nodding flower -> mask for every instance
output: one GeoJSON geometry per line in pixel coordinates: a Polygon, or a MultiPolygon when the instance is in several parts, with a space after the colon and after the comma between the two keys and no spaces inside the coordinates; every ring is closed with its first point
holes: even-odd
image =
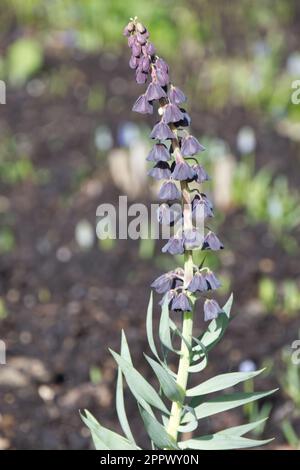
{"type": "MultiPolygon", "coordinates": [[[[135,72],[136,81],[140,84],[148,83],[144,92],[136,101],[132,110],[142,114],[153,114],[154,109],[158,109],[159,120],[153,127],[150,136],[155,142],[146,160],[155,164],[149,171],[149,175],[155,179],[162,181],[158,196],[162,203],[157,212],[158,221],[162,224],[176,228],[175,220],[182,219],[184,229],[179,233],[174,233],[161,250],[172,255],[192,254],[194,250],[210,250],[214,251],[223,249],[223,244],[211,230],[203,234],[196,225],[209,217],[213,217],[213,206],[202,190],[202,185],[210,179],[200,160],[200,154],[206,149],[188,130],[191,123],[191,119],[186,110],[181,107],[186,101],[186,96],[182,90],[171,83],[169,67],[167,63],[156,54],[154,45],[149,41],[149,34],[145,26],[135,19],[129,22],[124,30],[124,34],[128,39],[128,45],[131,50],[129,65],[135,72]],[[182,211],[173,211],[169,205],[174,201],[181,201],[182,211]]],[[[164,294],[169,300],[169,308],[174,311],[189,311],[194,308],[195,298],[206,292],[218,289],[220,283],[214,273],[205,267],[200,269],[194,265],[192,274],[184,281],[172,271],[158,277],[151,285],[158,294],[164,294]],[[186,291],[178,292],[177,288],[182,288],[183,281],[186,291]]],[[[215,318],[221,310],[216,301],[211,299],[204,302],[204,320],[215,318]]]]}

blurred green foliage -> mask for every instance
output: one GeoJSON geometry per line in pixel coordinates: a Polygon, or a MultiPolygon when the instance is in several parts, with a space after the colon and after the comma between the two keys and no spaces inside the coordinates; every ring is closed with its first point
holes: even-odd
{"type": "Polygon", "coordinates": [[[300,225],[300,194],[297,190],[290,187],[286,176],[282,175],[273,177],[272,172],[269,168],[263,168],[255,173],[254,158],[250,156],[246,156],[238,165],[235,174],[233,188],[233,200],[236,205],[244,207],[250,220],[253,224],[263,222],[267,223],[276,237],[288,251],[295,251],[299,248],[297,242],[291,237],[284,236],[300,225]]]}
{"type": "Polygon", "coordinates": [[[7,53],[7,70],[6,72],[9,79],[12,84],[19,85],[23,84],[29,78],[41,68],[43,60],[43,49],[40,43],[36,39],[28,38],[21,38],[14,41],[9,47],[7,53]]]}

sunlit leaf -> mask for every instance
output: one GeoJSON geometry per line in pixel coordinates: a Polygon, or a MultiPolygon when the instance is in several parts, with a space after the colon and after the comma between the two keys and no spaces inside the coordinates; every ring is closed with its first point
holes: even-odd
{"type": "Polygon", "coordinates": [[[85,415],[81,414],[82,419],[89,429],[90,429],[95,446],[97,450],[138,450],[139,448],[135,445],[122,436],[100,425],[100,423],[95,419],[93,415],[84,409],[85,415]]]}
{"type": "Polygon", "coordinates": [[[211,393],[229,388],[241,382],[245,381],[258,375],[264,370],[262,370],[251,372],[238,372],[223,374],[218,375],[188,390],[186,395],[190,397],[211,393]]]}
{"type": "Polygon", "coordinates": [[[147,411],[140,407],[140,411],[145,427],[150,438],[156,446],[160,449],[178,449],[178,448],[174,440],[167,433],[164,427],[158,422],[156,418],[150,415],[147,411]]]}
{"type": "Polygon", "coordinates": [[[255,440],[237,436],[233,436],[220,433],[205,436],[180,442],[178,446],[182,449],[207,450],[226,450],[235,449],[250,448],[259,446],[264,445],[269,443],[274,439],[262,440],[255,440]]]}
{"type": "Polygon", "coordinates": [[[140,404],[146,408],[148,404],[157,408],[164,413],[169,414],[169,412],[158,394],[155,390],[131,364],[114,351],[110,350],[111,353],[120,367],[126,379],[128,385],[132,393],[140,404]]]}
{"type": "Polygon", "coordinates": [[[153,335],[153,292],[151,292],[147,310],[146,323],[146,329],[148,342],[151,350],[155,357],[159,358],[159,356],[156,347],[153,335]]]}
{"type": "Polygon", "coordinates": [[[164,394],[168,398],[172,401],[181,402],[184,396],[183,392],[178,387],[174,379],[167,371],[164,367],[146,355],[145,356],[153,370],[158,379],[164,394]]]}
{"type": "MultiPolygon", "coordinates": [[[[215,397],[208,400],[204,396],[199,397],[199,400],[196,398],[191,401],[191,404],[194,408],[194,412],[198,419],[206,418],[215,414],[230,410],[235,408],[260,399],[265,397],[275,392],[277,390],[270,390],[272,391],[263,392],[243,393],[245,392],[229,394],[215,397]],[[200,402],[200,404],[195,404],[200,402]]],[[[191,412],[187,412],[181,421],[184,423],[193,419],[193,416],[191,412]]]]}
{"type": "Polygon", "coordinates": [[[267,418],[265,418],[257,421],[242,425],[229,428],[218,432],[217,434],[221,434],[223,435],[227,434],[231,436],[242,436],[247,433],[251,431],[265,422],[267,418]]]}
{"type": "MultiPolygon", "coordinates": [[[[118,367],[118,373],[116,389],[116,408],[120,424],[122,428],[124,433],[129,441],[135,444],[135,441],[130,428],[125,408],[124,399],[123,381],[122,372],[120,367],[118,367]]],[[[126,338],[125,334],[122,330],[121,351],[121,357],[128,360],[128,362],[131,362],[131,359],[126,338]]]]}

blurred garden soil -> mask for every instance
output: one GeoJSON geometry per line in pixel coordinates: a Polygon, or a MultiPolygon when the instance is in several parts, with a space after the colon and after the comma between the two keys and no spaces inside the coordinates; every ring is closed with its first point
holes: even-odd
{"type": "MultiPolygon", "coordinates": [[[[5,305],[1,327],[1,337],[7,344],[7,366],[0,366],[0,447],[16,449],[87,449],[91,445],[88,433],[80,420],[79,409],[88,408],[106,425],[116,428],[114,393],[116,369],[107,347],[118,350],[121,328],[125,328],[135,363],[147,378],[150,373],[143,360],[142,351],[146,350],[145,316],[152,280],[162,271],[153,259],[140,259],[138,242],[122,239],[110,250],[95,243],[83,250],[76,241],[76,226],[84,219],[94,228],[96,208],[102,202],[117,202],[119,191],[112,183],[107,162],[97,156],[93,139],[99,124],[108,124],[117,140],[117,127],[121,122],[135,119],[130,110],[138,90],[132,81],[125,63],[122,70],[110,62],[109,56],[68,58],[53,54],[48,57],[38,80],[18,90],[9,90],[6,106],[1,107],[0,125],[1,135],[13,135],[22,152],[29,156],[33,169],[32,176],[14,184],[2,183],[0,206],[5,222],[12,230],[15,242],[14,249],[1,255],[0,274],[0,293],[5,305]],[[87,109],[88,90],[99,82],[101,74],[101,83],[108,87],[120,76],[126,79],[118,84],[124,91],[100,111],[87,109]],[[50,91],[48,77],[55,74],[63,78],[62,83],[50,91]]],[[[203,379],[214,373],[237,369],[243,360],[250,359],[260,368],[265,357],[280,362],[281,348],[294,340],[300,320],[290,316],[263,314],[257,296],[257,283],[261,276],[271,272],[280,278],[299,276],[299,262],[270,241],[263,225],[248,225],[241,210],[232,210],[226,217],[218,231],[232,255],[222,258],[222,268],[232,280],[231,289],[236,293],[233,310],[234,318],[223,340],[211,357],[210,365],[203,374],[203,379]]],[[[201,115],[201,102],[192,127],[199,133],[218,135],[234,146],[236,133],[241,125],[250,125],[257,130],[258,148],[258,167],[273,159],[281,170],[288,172],[290,168],[284,164],[288,147],[285,140],[271,133],[262,118],[238,108],[232,108],[219,115],[201,115]]],[[[276,437],[276,445],[282,441],[279,423],[288,406],[283,391],[265,399],[274,405],[264,435],[276,437]]],[[[241,410],[226,413],[205,423],[204,433],[211,427],[218,429],[239,423],[244,419],[241,410]]],[[[274,364],[270,374],[257,380],[256,390],[278,387],[278,380],[272,372],[274,364]]],[[[141,433],[142,428],[134,402],[130,398],[127,409],[134,429],[141,433]]],[[[199,329],[203,325],[199,311],[199,329]]]]}

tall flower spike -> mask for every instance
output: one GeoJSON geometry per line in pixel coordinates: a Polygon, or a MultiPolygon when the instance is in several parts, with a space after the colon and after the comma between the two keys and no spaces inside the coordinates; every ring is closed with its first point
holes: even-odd
{"type": "MultiPolygon", "coordinates": [[[[173,200],[181,198],[182,205],[177,212],[184,225],[180,228],[174,223],[174,233],[161,251],[176,255],[184,254],[184,269],[178,268],[161,275],[151,285],[163,297],[159,303],[162,307],[159,335],[162,354],[156,349],[152,325],[153,308],[151,295],[147,315],[147,335],[155,360],[146,356],[160,383],[159,394],[132,365],[126,337],[122,332],[121,354],[112,353],[119,367],[117,394],[117,410],[125,437],[104,428],[88,413],[82,418],[90,429],[98,448],[110,450],[116,449],[139,450],[129,425],[124,404],[122,381],[123,375],[139,406],[139,410],[154,449],[172,450],[191,449],[235,449],[255,446],[270,442],[242,437],[245,433],[252,430],[259,422],[227,429],[211,436],[179,441],[178,434],[192,429],[207,407],[202,404],[199,411],[199,396],[209,394],[253,377],[259,372],[220,375],[187,390],[189,373],[202,371],[208,361],[208,352],[222,336],[229,321],[231,299],[221,308],[216,300],[209,298],[204,301],[204,321],[211,321],[206,331],[200,334],[201,342],[193,334],[193,318],[196,310],[195,305],[199,296],[206,296],[219,287],[220,283],[214,273],[204,266],[204,258],[199,268],[193,262],[193,249],[218,250],[224,246],[211,230],[203,237],[203,231],[195,224],[195,213],[199,208],[207,218],[212,215],[212,205],[200,187],[195,191],[195,185],[202,185],[208,178],[202,166],[188,163],[195,158],[187,158],[205,149],[198,141],[186,131],[190,123],[189,115],[179,106],[185,99],[184,93],[170,83],[169,68],[164,60],[155,55],[154,46],[150,43],[147,29],[135,17],[123,31],[133,52],[129,65],[135,70],[137,83],[145,83],[150,76],[151,82],[146,91],[137,101],[133,109],[143,113],[151,111],[153,102],[158,101],[159,112],[162,119],[153,129],[150,137],[157,140],[147,159],[156,163],[150,174],[156,178],[166,180],[161,187],[159,197],[165,201],[158,210],[159,222],[171,222],[169,215],[173,208],[168,203],[173,200]],[[168,362],[167,352],[178,356],[178,372],[174,375],[168,362]],[[174,349],[171,338],[175,335],[181,337],[180,351],[174,349]],[[170,320],[170,316],[180,317],[182,321],[182,330],[170,320]],[[170,411],[162,399],[165,395],[172,403],[170,411]],[[222,322],[215,321],[222,314],[222,322]],[[169,139],[168,146],[161,142],[169,139]],[[162,414],[162,419],[157,418],[162,414]]],[[[255,393],[246,396],[247,403],[256,399],[255,393]]],[[[258,394],[266,397],[270,392],[258,394]]]]}

